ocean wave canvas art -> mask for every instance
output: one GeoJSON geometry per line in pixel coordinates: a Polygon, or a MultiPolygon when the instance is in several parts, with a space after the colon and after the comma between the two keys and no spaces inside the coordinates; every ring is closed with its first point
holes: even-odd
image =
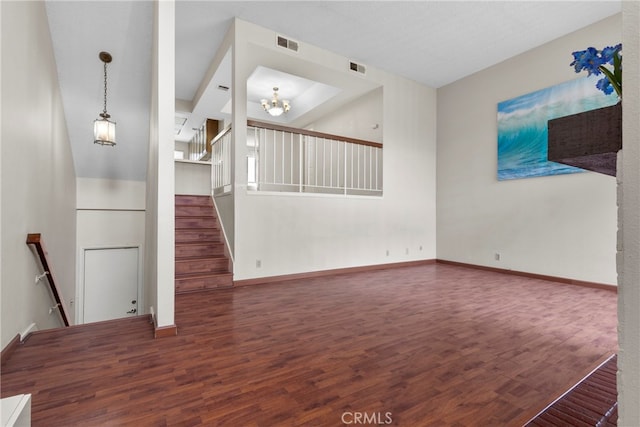
{"type": "Polygon", "coordinates": [[[548,135],[547,124],[548,120],[579,113],[616,104],[619,100],[615,94],[605,95],[595,87],[599,76],[591,76],[570,81],[498,103],[497,110],[498,145],[498,180],[506,180],[583,172],[582,169],[548,161],[547,157],[548,145],[547,141],[548,135]]]}

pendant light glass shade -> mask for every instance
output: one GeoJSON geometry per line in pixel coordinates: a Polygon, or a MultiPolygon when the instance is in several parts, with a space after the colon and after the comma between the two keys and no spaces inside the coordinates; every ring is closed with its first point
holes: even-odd
{"type": "Polygon", "coordinates": [[[110,145],[112,146],[116,144],[115,131],[116,123],[109,120],[101,114],[101,118],[94,120],[94,143],[102,145],[110,145]]]}

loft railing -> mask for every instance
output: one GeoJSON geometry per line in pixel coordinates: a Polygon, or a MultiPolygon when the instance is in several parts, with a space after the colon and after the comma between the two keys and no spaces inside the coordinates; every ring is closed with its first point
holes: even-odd
{"type": "Polygon", "coordinates": [[[190,141],[189,140],[188,146],[189,150],[188,159],[194,161],[200,161],[207,155],[206,144],[207,135],[206,134],[206,123],[204,123],[195,133],[190,141]]]}
{"type": "Polygon", "coordinates": [[[212,141],[217,131],[217,121],[208,118],[194,134],[188,145],[189,150],[188,155],[188,160],[197,161],[208,161],[211,159],[212,147],[212,141]]]}
{"type": "Polygon", "coordinates": [[[383,146],[379,143],[254,121],[247,121],[247,139],[248,157],[247,161],[248,179],[248,189],[258,191],[274,191],[308,193],[327,193],[332,194],[381,196],[383,189],[383,146]]]}
{"type": "Polygon", "coordinates": [[[69,326],[69,322],[64,303],[56,285],[47,257],[47,253],[45,249],[41,238],[41,234],[37,233],[32,234],[28,234],[26,241],[27,245],[33,245],[37,253],[44,270],[43,274],[36,277],[36,282],[46,277],[48,283],[56,304],[50,308],[50,314],[54,309],[59,312],[65,326],[69,326]]]}
{"type": "MultiPolygon", "coordinates": [[[[383,191],[383,146],[379,143],[306,130],[276,125],[250,120],[247,124],[247,175],[248,189],[255,191],[271,191],[381,196],[383,191]]],[[[212,166],[212,186],[215,196],[231,192],[231,125],[229,125],[212,140],[211,160],[212,166]]]]}
{"type": "Polygon", "coordinates": [[[214,195],[219,195],[231,192],[231,125],[229,125],[219,133],[211,142],[212,184],[214,195]]]}

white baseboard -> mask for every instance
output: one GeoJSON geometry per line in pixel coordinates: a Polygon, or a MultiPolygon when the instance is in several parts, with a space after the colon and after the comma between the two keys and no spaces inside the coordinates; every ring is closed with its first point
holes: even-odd
{"type": "Polygon", "coordinates": [[[38,330],[36,323],[31,323],[25,330],[20,333],[20,341],[22,341],[30,334],[38,330]]]}

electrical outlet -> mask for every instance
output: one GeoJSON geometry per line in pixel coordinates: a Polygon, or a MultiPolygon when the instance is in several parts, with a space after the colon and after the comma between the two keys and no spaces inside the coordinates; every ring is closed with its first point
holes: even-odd
{"type": "Polygon", "coordinates": [[[387,248],[386,252],[386,256],[389,256],[389,251],[387,248]]]}
{"type": "Polygon", "coordinates": [[[406,248],[405,250],[405,254],[408,255],[409,253],[409,248],[406,248]]]}
{"type": "Polygon", "coordinates": [[[261,260],[257,259],[259,260],[256,260],[256,268],[261,268],[261,260]]]}
{"type": "Polygon", "coordinates": [[[500,261],[501,257],[501,254],[497,252],[494,254],[494,258],[496,261],[500,261]]]}
{"type": "Polygon", "coordinates": [[[420,252],[421,251],[423,250],[423,246],[421,244],[419,247],[420,252]]]}

